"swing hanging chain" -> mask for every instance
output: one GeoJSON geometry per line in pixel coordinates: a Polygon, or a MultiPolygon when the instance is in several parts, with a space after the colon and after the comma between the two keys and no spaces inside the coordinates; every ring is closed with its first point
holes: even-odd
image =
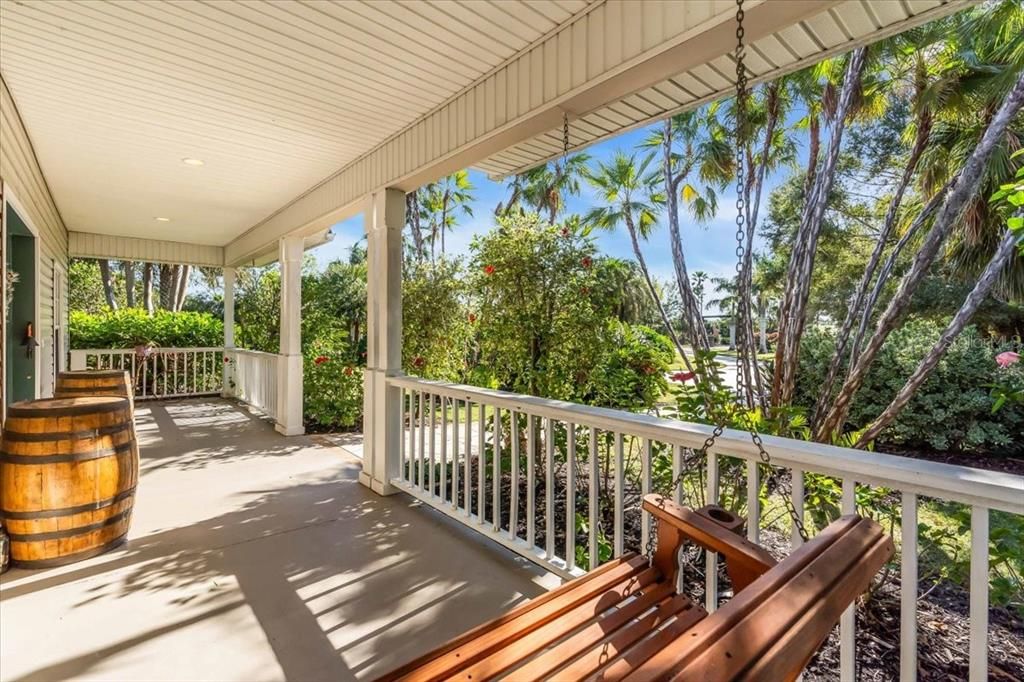
{"type": "Polygon", "coordinates": [[[569,127],[568,113],[563,111],[563,127],[562,131],[563,135],[563,162],[568,158],[570,148],[569,127]]]}
{"type": "MultiPolygon", "coordinates": [[[[735,28],[736,44],[735,54],[736,70],[736,121],[735,140],[737,145],[736,174],[737,198],[736,202],[737,278],[738,289],[745,276],[744,247],[746,222],[745,187],[745,169],[743,149],[741,142],[745,133],[748,80],[744,62],[746,53],[743,0],[736,0],[735,28]]],[[[806,541],[808,536],[803,520],[792,498],[792,488],[787,489],[777,478],[770,455],[767,451],[752,419],[748,415],[746,421],[751,440],[757,449],[761,464],[767,467],[771,473],[769,479],[781,493],[792,523],[802,540],[806,541]]],[[[736,389],[738,402],[745,406],[744,375],[739,363],[745,351],[747,306],[742,301],[739,307],[740,321],[737,338],[736,389]]],[[[726,428],[726,420],[722,418],[696,454],[703,459],[714,455],[711,450],[726,428]]],[[[652,517],[644,554],[653,563],[658,525],[657,517],[652,517]]],[[[668,495],[673,495],[682,486],[687,467],[680,465],[679,471],[673,480],[668,495]]],[[[568,150],[568,121],[564,116],[563,135],[564,147],[568,150]]]]}
{"type": "MultiPolygon", "coordinates": [[[[746,171],[742,140],[746,132],[746,109],[748,93],[748,80],[745,66],[744,19],[743,0],[736,0],[737,9],[736,14],[736,122],[735,139],[737,147],[736,169],[737,211],[736,223],[737,287],[740,297],[737,343],[736,384],[737,399],[742,409],[747,405],[744,384],[748,355],[753,356],[752,339],[748,338],[749,301],[743,297],[747,292],[746,282],[749,275],[745,262],[746,210],[745,196],[746,184],[746,171]]],[[[768,452],[752,418],[748,415],[746,420],[751,439],[757,450],[762,464],[769,468],[770,476],[781,494],[794,527],[804,542],[809,538],[801,515],[798,511],[792,498],[792,488],[786,489],[777,478],[768,452]]],[[[755,360],[751,371],[758,372],[755,360]]]]}

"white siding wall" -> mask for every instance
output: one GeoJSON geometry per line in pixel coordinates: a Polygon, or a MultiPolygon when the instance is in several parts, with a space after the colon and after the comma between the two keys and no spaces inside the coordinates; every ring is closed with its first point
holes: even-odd
{"type": "MultiPolygon", "coordinates": [[[[68,264],[68,233],[37,162],[29,139],[19,117],[6,83],[0,77],[0,177],[5,187],[5,196],[13,195],[18,201],[21,217],[38,231],[39,264],[37,297],[40,313],[36,323],[36,335],[42,344],[40,388],[53,385],[43,377],[54,368],[52,336],[54,326],[53,263],[68,264]]],[[[66,295],[58,298],[66,301],[66,295]]],[[[66,310],[59,314],[66,315],[66,310]]]]}

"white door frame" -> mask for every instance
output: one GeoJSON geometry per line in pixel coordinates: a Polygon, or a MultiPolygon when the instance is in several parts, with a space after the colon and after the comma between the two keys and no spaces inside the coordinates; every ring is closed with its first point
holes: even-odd
{"type": "MultiPolygon", "coordinates": [[[[34,352],[34,397],[39,399],[41,387],[41,358],[46,339],[40,335],[41,299],[41,259],[42,245],[40,233],[9,183],[4,182],[2,190],[4,215],[2,236],[3,245],[6,250],[9,221],[9,209],[13,208],[22,222],[27,226],[35,241],[34,258],[35,262],[34,291],[33,332],[39,345],[34,352]]],[[[2,265],[0,282],[4,288],[4,295],[6,295],[7,259],[6,253],[0,265],[2,265]]],[[[4,329],[3,340],[3,358],[7,361],[6,332],[6,317],[3,322],[4,329]]]]}

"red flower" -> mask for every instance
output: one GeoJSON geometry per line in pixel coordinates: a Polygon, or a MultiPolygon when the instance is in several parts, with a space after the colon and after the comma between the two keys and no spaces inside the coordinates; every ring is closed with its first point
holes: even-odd
{"type": "Polygon", "coordinates": [[[316,357],[314,361],[316,365],[321,365],[329,361],[329,357],[321,355],[321,356],[316,357]]]}
{"type": "Polygon", "coordinates": [[[690,380],[695,377],[695,373],[686,371],[680,371],[671,375],[671,380],[679,382],[685,382],[690,380]]]}
{"type": "Polygon", "coordinates": [[[585,256],[581,261],[582,266],[585,268],[589,269],[592,265],[592,261],[591,257],[587,256],[585,256]]]}
{"type": "Polygon", "coordinates": [[[345,367],[343,371],[344,371],[345,375],[350,376],[353,374],[353,368],[350,366],[346,366],[348,367],[345,367]]]}
{"type": "Polygon", "coordinates": [[[419,368],[423,367],[425,364],[425,359],[421,356],[417,356],[413,361],[413,366],[419,368]]]}
{"type": "Polygon", "coordinates": [[[483,270],[485,274],[489,276],[493,274],[495,271],[495,266],[491,265],[492,264],[488,264],[484,266],[483,270]]]}
{"type": "Polygon", "coordinates": [[[468,316],[468,321],[472,324],[476,322],[477,318],[476,314],[472,313],[471,312],[468,316]]]}
{"type": "Polygon", "coordinates": [[[225,364],[226,363],[230,363],[231,361],[231,360],[228,356],[224,356],[223,360],[225,364]]]}

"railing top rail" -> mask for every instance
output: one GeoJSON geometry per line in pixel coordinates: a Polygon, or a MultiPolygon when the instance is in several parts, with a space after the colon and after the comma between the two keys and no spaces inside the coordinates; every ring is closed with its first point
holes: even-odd
{"type": "MultiPolygon", "coordinates": [[[[212,352],[225,351],[224,347],[168,347],[154,346],[150,348],[150,353],[173,352],[212,352]]],[[[78,349],[72,349],[70,353],[98,354],[101,353],[135,353],[135,347],[127,348],[100,348],[78,349]]]]}
{"type": "MultiPolygon", "coordinates": [[[[852,477],[860,483],[884,486],[958,502],[981,505],[996,509],[1024,515],[1024,477],[1011,474],[766,435],[762,439],[775,464],[838,477],[852,477]]],[[[706,425],[489,389],[424,379],[403,375],[388,377],[388,383],[393,386],[423,391],[455,399],[481,402],[506,409],[641,437],[691,448],[700,448],[713,429],[706,425]]],[[[715,452],[754,461],[759,458],[758,451],[745,431],[726,429],[716,442],[715,452]]]]}
{"type": "Polygon", "coordinates": [[[228,353],[233,353],[258,357],[262,357],[270,359],[278,359],[278,354],[242,348],[228,348],[224,351],[228,353]]]}

